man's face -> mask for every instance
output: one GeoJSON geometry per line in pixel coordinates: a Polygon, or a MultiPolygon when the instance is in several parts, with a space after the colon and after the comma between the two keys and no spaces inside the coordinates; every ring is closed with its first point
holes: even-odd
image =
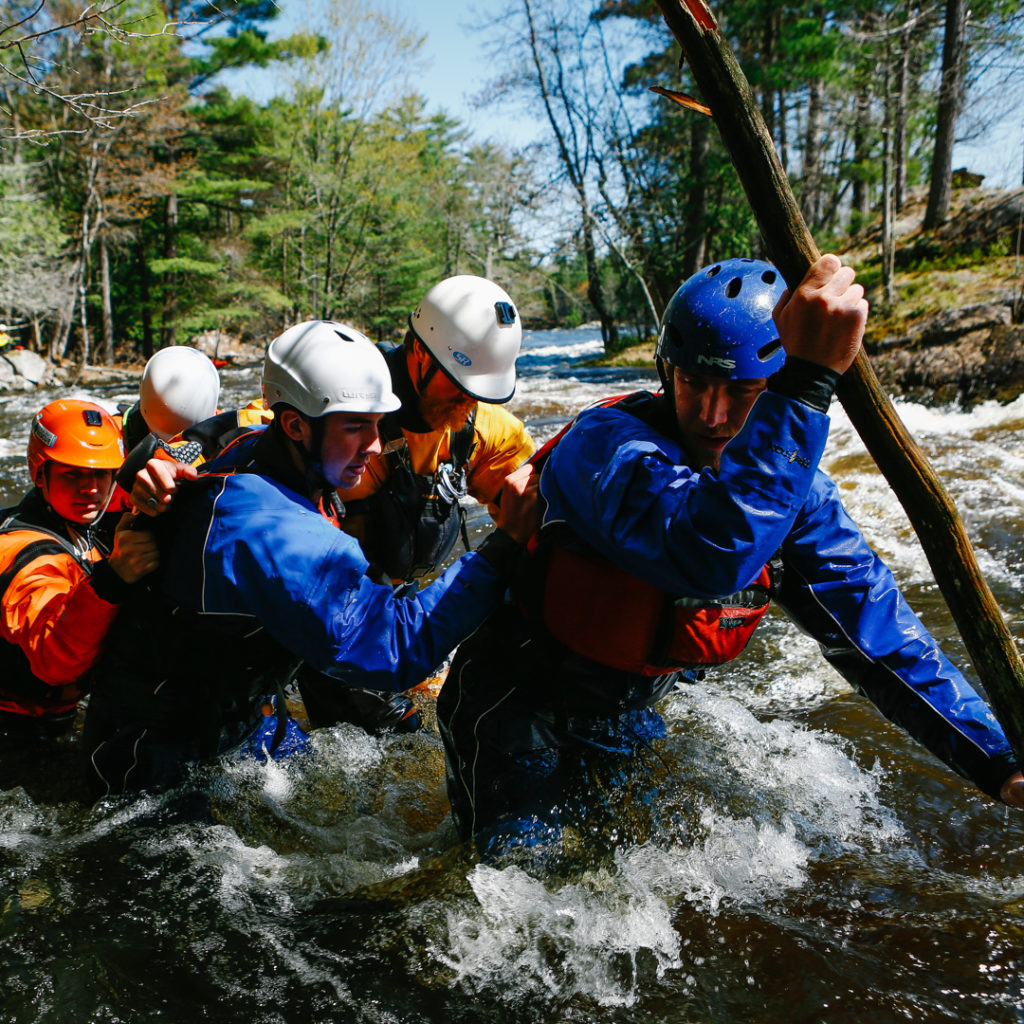
{"type": "Polygon", "coordinates": [[[382,452],[377,428],[382,415],[378,413],[360,413],[334,412],[326,415],[321,456],[324,477],[333,486],[343,490],[351,489],[357,485],[371,456],[382,452]]]}
{"type": "Polygon", "coordinates": [[[722,452],[726,445],[741,429],[758,395],[765,390],[767,378],[760,378],[732,380],[689,373],[673,366],[672,373],[676,417],[684,449],[695,468],[719,468],[722,452]]]}
{"type": "Polygon", "coordinates": [[[103,510],[113,485],[114,470],[77,467],[55,462],[47,462],[43,466],[38,478],[40,490],[45,500],[57,515],[71,523],[79,525],[87,525],[93,522],[103,510]]]}
{"type": "Polygon", "coordinates": [[[409,373],[419,397],[419,409],[421,417],[433,430],[460,429],[465,423],[477,402],[450,380],[440,368],[424,345],[417,338],[407,356],[409,373]]]}

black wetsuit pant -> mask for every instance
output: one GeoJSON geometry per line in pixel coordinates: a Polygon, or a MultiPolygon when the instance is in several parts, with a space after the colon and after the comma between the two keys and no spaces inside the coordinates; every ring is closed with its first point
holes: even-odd
{"type": "Polygon", "coordinates": [[[464,839],[475,838],[486,847],[494,837],[532,834],[524,846],[556,837],[564,826],[616,814],[612,805],[627,792],[618,785],[636,770],[636,755],[651,752],[650,741],[664,735],[664,722],[649,706],[674,686],[679,674],[649,678],[625,674],[583,659],[529,628],[517,611],[507,606],[494,615],[458,649],[438,700],[438,720],[446,754],[448,790],[455,820],[464,839]]]}

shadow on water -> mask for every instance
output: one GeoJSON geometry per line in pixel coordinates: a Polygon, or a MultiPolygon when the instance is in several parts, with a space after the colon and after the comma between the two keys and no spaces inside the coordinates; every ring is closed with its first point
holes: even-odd
{"type": "MultiPolygon", "coordinates": [[[[232,762],[203,768],[176,792],[89,805],[32,753],[2,761],[0,788],[0,1022],[190,1022],[414,1024],[576,1022],[626,1024],[972,1021],[1008,1024],[1024,1019],[1021,910],[1024,899],[1024,820],[991,803],[951,775],[846,687],[782,615],[772,614],[738,662],[668,697],[662,708],[669,734],[627,776],[602,778],[597,809],[540,862],[524,854],[488,864],[458,843],[445,797],[443,756],[436,732],[376,739],[350,726],[316,731],[310,754],[283,763],[232,762]]],[[[911,427],[930,451],[972,526],[985,567],[1012,624],[1024,609],[1019,543],[1024,510],[1022,410],[982,406],[969,414],[909,411],[911,427]]],[[[894,570],[929,627],[961,662],[962,650],[906,519],[838,411],[826,460],[854,516],[894,570]]],[[[543,439],[590,400],[638,386],[632,372],[582,370],[574,362],[593,355],[593,336],[534,337],[513,406],[543,439]]],[[[0,452],[0,487],[17,496],[27,485],[22,461],[28,420],[39,400],[0,404],[8,440],[0,452]]],[[[254,394],[254,371],[226,374],[226,395],[242,403],[254,394]]],[[[474,543],[488,530],[485,511],[473,505],[469,517],[474,543]]]]}

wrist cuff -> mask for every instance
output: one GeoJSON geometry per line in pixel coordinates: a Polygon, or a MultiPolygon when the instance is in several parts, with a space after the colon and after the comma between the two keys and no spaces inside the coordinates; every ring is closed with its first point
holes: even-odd
{"type": "Polygon", "coordinates": [[[768,390],[792,399],[823,413],[827,412],[841,375],[828,367],[797,357],[787,357],[783,367],[768,379],[768,390]]]}
{"type": "Polygon", "coordinates": [[[130,591],[130,585],[123,580],[111,567],[105,558],[92,564],[92,570],[89,578],[92,588],[98,597],[110,604],[120,604],[126,599],[130,591]]]}
{"type": "Polygon", "coordinates": [[[512,537],[499,529],[495,529],[475,551],[480,555],[502,575],[510,575],[516,567],[522,548],[512,537]]]}

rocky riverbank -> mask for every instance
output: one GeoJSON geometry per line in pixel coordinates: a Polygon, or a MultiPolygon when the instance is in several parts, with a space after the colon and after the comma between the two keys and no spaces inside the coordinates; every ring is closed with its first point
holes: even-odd
{"type": "MultiPolygon", "coordinates": [[[[926,197],[919,194],[904,206],[895,225],[897,240],[893,303],[887,307],[882,293],[879,225],[873,225],[859,235],[831,247],[857,268],[873,306],[865,345],[882,385],[892,394],[936,405],[955,403],[967,406],[986,400],[1011,401],[1024,391],[1024,259],[1024,188],[1002,193],[978,188],[957,190],[951,220],[935,233],[921,229],[926,197]]],[[[650,365],[652,345],[646,342],[600,361],[609,365],[650,365]]]]}

